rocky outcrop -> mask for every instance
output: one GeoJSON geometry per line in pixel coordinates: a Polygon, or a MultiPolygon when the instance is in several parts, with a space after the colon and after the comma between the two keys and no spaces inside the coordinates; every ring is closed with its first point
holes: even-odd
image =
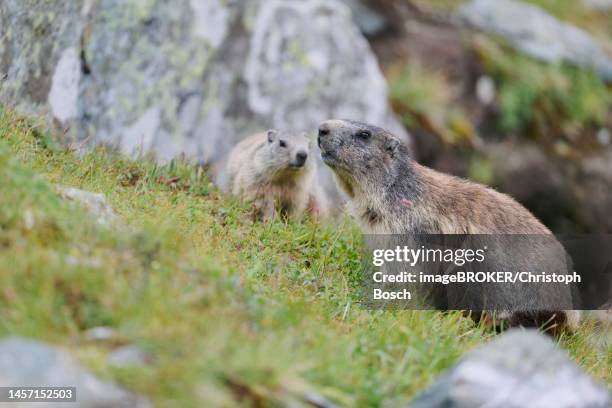
{"type": "Polygon", "coordinates": [[[608,82],[612,82],[612,56],[607,53],[600,44],[584,31],[569,24],[561,22],[537,6],[529,5],[517,0],[472,0],[460,9],[460,15],[472,25],[487,32],[493,33],[506,39],[516,48],[533,57],[547,62],[554,63],[563,61],[594,69],[602,79],[608,82]]]}
{"type": "Polygon", "coordinates": [[[328,117],[353,118],[385,126],[408,138],[405,132],[392,115],[387,99],[386,84],[368,44],[351,20],[349,9],[342,2],[317,0],[201,1],[192,0],[164,1],[85,0],[63,1],[7,0],[0,3],[0,25],[3,29],[0,45],[0,101],[27,113],[44,114],[72,140],[109,144],[132,156],[151,151],[162,161],[183,155],[202,162],[215,161],[243,136],[270,127],[311,130],[328,117]]]}
{"type": "MultiPolygon", "coordinates": [[[[78,365],[70,355],[41,342],[19,338],[7,338],[0,341],[0,387],[76,387],[76,401],[64,404],[76,408],[105,407],[151,407],[150,402],[115,385],[101,380],[78,365]]],[[[22,406],[38,406],[39,402],[33,402],[22,406]]]]}
{"type": "Polygon", "coordinates": [[[486,345],[470,353],[446,375],[411,403],[410,408],[499,407],[511,408],[528,407],[602,407],[609,407],[612,403],[612,396],[605,386],[596,383],[585,374],[548,338],[535,330],[524,331],[517,329],[508,332],[486,345]]]}
{"type": "Polygon", "coordinates": [[[389,28],[389,24],[385,17],[367,6],[363,1],[357,0],[342,0],[350,9],[352,13],[353,19],[363,34],[370,38],[381,34],[389,28]]]}
{"type": "Polygon", "coordinates": [[[586,6],[596,10],[605,11],[612,9],[612,0],[582,0],[586,6]]]}

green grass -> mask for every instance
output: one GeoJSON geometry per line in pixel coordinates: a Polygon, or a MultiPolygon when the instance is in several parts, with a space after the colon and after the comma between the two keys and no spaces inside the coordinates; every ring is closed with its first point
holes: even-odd
{"type": "MultiPolygon", "coordinates": [[[[482,73],[493,78],[496,85],[499,114],[492,116],[490,132],[496,136],[522,136],[558,142],[563,146],[569,145],[574,150],[590,150],[599,148],[595,141],[595,135],[603,127],[609,127],[612,108],[612,88],[604,83],[594,72],[568,64],[548,64],[540,62],[518,52],[501,39],[475,35],[465,44],[476,56],[482,73]]],[[[458,97],[458,89],[445,76],[444,72],[429,70],[413,58],[391,69],[386,73],[393,107],[408,128],[417,128],[438,136],[448,145],[469,145],[475,136],[477,124],[469,111],[474,107],[458,97]]],[[[594,34],[599,41],[608,51],[612,50],[612,27],[610,14],[590,9],[578,0],[528,0],[527,2],[540,7],[560,19],[576,25],[594,34]]],[[[467,0],[434,0],[415,2],[430,10],[444,12],[454,11],[467,0]]],[[[473,90],[469,89],[469,93],[473,96],[473,90]]]]}
{"type": "MultiPolygon", "coordinates": [[[[357,295],[361,235],[349,219],[334,223],[316,223],[307,219],[288,222],[253,223],[250,206],[220,195],[201,170],[177,162],[167,166],[133,162],[99,148],[79,158],[75,153],[57,148],[46,134],[12,112],[0,109],[0,336],[19,335],[47,341],[67,348],[97,374],[149,397],[156,405],[192,407],[250,405],[285,406],[312,391],[344,406],[396,406],[410,399],[473,347],[489,340],[494,335],[457,313],[368,311],[360,308],[357,295]],[[59,199],[54,190],[55,183],[103,193],[129,228],[109,229],[98,225],[76,204],[59,199]],[[113,368],[105,359],[115,344],[86,342],[83,334],[87,329],[102,325],[116,328],[121,344],[137,344],[153,358],[146,367],[113,368]]],[[[610,382],[612,365],[589,341],[595,329],[585,326],[579,333],[561,338],[560,343],[586,371],[598,378],[610,382]]]]}
{"type": "Polygon", "coordinates": [[[579,136],[595,132],[609,120],[609,113],[612,109],[612,93],[600,79],[591,71],[564,64],[552,65],[541,63],[511,50],[507,47],[494,41],[480,37],[474,46],[481,60],[485,71],[494,78],[498,86],[498,99],[501,113],[499,125],[501,130],[506,133],[516,133],[531,134],[536,137],[552,134],[565,136],[568,140],[577,140],[579,136]]]}
{"type": "Polygon", "coordinates": [[[390,83],[389,96],[394,110],[400,117],[404,125],[409,128],[421,128],[440,137],[447,144],[459,144],[472,139],[475,133],[472,125],[464,110],[454,102],[452,88],[444,72],[427,70],[419,60],[411,60],[403,66],[395,66],[387,72],[387,78],[390,83]]]}

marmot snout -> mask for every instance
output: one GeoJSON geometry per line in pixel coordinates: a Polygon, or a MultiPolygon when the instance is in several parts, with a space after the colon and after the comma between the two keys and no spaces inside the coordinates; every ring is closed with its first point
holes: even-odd
{"type": "Polygon", "coordinates": [[[316,180],[316,162],[311,154],[311,144],[305,133],[297,133],[273,130],[248,137],[238,143],[230,153],[227,166],[228,188],[231,193],[253,203],[265,219],[272,217],[277,211],[289,215],[297,215],[307,209],[316,215],[323,215],[326,211],[326,200],[316,180]]]}

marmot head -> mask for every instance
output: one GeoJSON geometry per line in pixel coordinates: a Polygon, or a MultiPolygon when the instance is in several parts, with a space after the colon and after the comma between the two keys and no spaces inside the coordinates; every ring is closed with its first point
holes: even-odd
{"type": "Polygon", "coordinates": [[[272,129],[267,132],[267,141],[262,152],[265,155],[264,160],[268,169],[279,175],[289,172],[293,173],[297,173],[310,166],[312,158],[309,159],[310,146],[311,144],[305,132],[295,133],[285,131],[281,131],[272,129]]]}
{"type": "Polygon", "coordinates": [[[363,123],[347,120],[329,120],[322,123],[319,128],[318,141],[323,161],[334,171],[341,187],[352,197],[356,188],[365,191],[370,191],[384,189],[390,187],[409,162],[408,148],[389,132],[381,128],[363,123]]]}

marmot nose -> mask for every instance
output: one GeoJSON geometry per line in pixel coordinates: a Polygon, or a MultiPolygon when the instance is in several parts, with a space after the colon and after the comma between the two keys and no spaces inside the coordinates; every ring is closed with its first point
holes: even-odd
{"type": "Polygon", "coordinates": [[[296,164],[299,166],[303,166],[308,156],[307,152],[301,151],[296,154],[296,164]]]}

